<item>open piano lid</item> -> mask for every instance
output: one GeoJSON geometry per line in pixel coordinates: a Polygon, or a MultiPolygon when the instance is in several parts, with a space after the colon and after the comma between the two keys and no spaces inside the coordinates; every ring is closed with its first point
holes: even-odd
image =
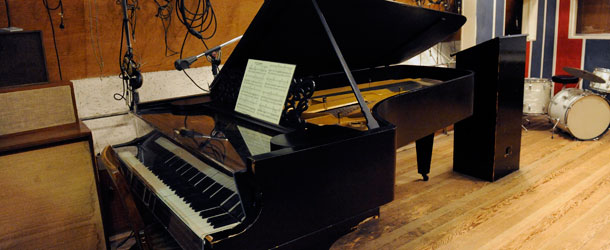
{"type": "MultiPolygon", "coordinates": [[[[465,23],[466,18],[457,14],[442,12],[385,0],[317,0],[318,4],[350,69],[355,70],[395,64],[415,56],[441,41],[459,29],[465,23]]],[[[340,63],[311,0],[266,0],[255,17],[212,85],[212,97],[224,105],[234,107],[248,59],[256,59],[297,65],[293,78],[313,77],[325,74],[343,71],[340,63]]],[[[332,88],[337,86],[318,86],[316,90],[332,88]]]]}

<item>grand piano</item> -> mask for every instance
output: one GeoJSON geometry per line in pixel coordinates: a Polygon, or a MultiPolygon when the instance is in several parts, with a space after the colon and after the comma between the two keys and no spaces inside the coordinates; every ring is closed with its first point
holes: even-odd
{"type": "Polygon", "coordinates": [[[337,239],[364,221],[379,217],[379,207],[393,200],[397,148],[416,140],[420,174],[428,174],[434,132],[472,115],[473,75],[471,71],[443,68],[393,65],[420,53],[455,32],[466,21],[463,16],[426,9],[383,0],[266,0],[212,84],[210,94],[139,104],[137,116],[151,128],[147,134],[133,141],[112,147],[112,154],[120,163],[119,169],[126,178],[133,194],[185,249],[298,249],[327,248],[337,239]],[[296,67],[279,124],[274,124],[234,110],[248,59],[292,64],[296,67]]]}

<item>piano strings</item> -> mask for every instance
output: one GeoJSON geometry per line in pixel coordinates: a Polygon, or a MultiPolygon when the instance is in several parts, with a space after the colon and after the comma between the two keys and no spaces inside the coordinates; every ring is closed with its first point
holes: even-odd
{"type": "MultiPolygon", "coordinates": [[[[360,108],[357,104],[356,98],[349,87],[342,87],[325,90],[316,91],[310,101],[309,107],[302,115],[305,120],[309,123],[321,126],[328,125],[337,125],[360,130],[367,130],[366,120],[362,114],[360,108]]],[[[437,82],[437,80],[416,78],[407,78],[405,79],[396,79],[380,81],[368,83],[358,84],[367,105],[372,108],[381,101],[393,96],[408,92],[424,85],[431,85],[437,82]]]]}

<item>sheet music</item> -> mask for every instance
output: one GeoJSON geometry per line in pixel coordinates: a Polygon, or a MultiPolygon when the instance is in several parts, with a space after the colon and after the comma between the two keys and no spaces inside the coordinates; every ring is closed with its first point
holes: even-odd
{"type": "Polygon", "coordinates": [[[271,152],[271,141],[272,137],[268,135],[246,128],[237,125],[237,127],[248,149],[252,155],[256,155],[271,152]]]}
{"type": "Polygon", "coordinates": [[[276,124],[279,124],[280,119],[284,104],[296,65],[286,64],[259,60],[249,59],[239,93],[236,106],[235,111],[252,116],[259,119],[276,124]]]}

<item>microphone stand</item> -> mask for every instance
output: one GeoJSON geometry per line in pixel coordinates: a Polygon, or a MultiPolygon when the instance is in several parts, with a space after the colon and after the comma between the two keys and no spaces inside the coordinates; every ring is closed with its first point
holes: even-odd
{"type": "Polygon", "coordinates": [[[232,39],[220,45],[210,49],[200,54],[182,59],[177,59],[174,63],[175,68],[180,71],[186,69],[190,68],[191,64],[201,57],[206,56],[210,56],[212,65],[212,72],[215,77],[218,72],[218,67],[221,61],[220,58],[220,49],[225,46],[235,42],[242,38],[243,35],[241,35],[232,39]]]}
{"type": "MultiPolygon", "coordinates": [[[[123,17],[123,28],[125,32],[126,41],[127,47],[123,60],[123,64],[121,66],[123,80],[129,82],[129,86],[128,91],[131,91],[132,99],[130,105],[131,110],[135,113],[137,113],[137,105],[139,102],[139,94],[137,90],[141,85],[136,87],[131,86],[131,78],[135,75],[138,68],[137,64],[133,60],[133,49],[131,39],[131,35],[128,16],[127,11],[127,0],[121,0],[122,11],[123,17]]],[[[139,76],[139,71],[137,73],[139,76]]]]}

